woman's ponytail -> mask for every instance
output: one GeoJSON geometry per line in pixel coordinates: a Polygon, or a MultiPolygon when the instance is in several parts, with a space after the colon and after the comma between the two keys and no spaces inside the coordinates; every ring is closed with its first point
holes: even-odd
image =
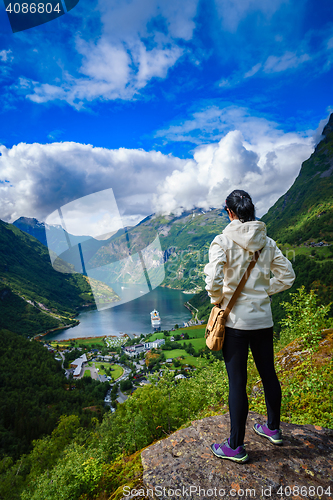
{"type": "Polygon", "coordinates": [[[229,208],[239,219],[242,222],[255,221],[255,208],[253,204],[252,200],[249,194],[242,190],[235,190],[231,193],[230,193],[226,200],[226,208],[229,208]]]}

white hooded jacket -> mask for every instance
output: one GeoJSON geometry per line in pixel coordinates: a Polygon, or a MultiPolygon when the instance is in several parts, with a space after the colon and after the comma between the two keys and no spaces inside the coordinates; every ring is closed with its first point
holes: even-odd
{"type": "Polygon", "coordinates": [[[209,262],[204,269],[206,275],[206,289],[213,303],[222,303],[222,308],[225,308],[250,262],[255,251],[263,248],[259,258],[226,321],[226,326],[243,330],[252,330],[272,327],[273,323],[269,296],[291,287],[295,279],[295,275],[291,263],[281,252],[274,241],[266,235],[266,225],[260,221],[251,221],[243,223],[237,219],[231,222],[223,231],[221,235],[216,236],[211,244],[209,252],[209,262]],[[272,271],[274,277],[270,277],[272,271]]]}

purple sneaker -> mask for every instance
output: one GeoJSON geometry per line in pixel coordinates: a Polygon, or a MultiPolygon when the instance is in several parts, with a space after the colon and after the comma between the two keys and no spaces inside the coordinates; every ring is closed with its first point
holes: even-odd
{"type": "Polygon", "coordinates": [[[282,445],[283,443],[282,434],[281,430],[277,429],[278,430],[271,430],[264,424],[262,425],[258,424],[254,424],[253,430],[259,435],[263,437],[265,437],[271,442],[276,445],[282,445]]]}
{"type": "Polygon", "coordinates": [[[235,450],[230,447],[229,443],[229,439],[227,439],[221,444],[216,443],[211,445],[211,450],[215,456],[233,461],[239,463],[243,463],[248,462],[249,458],[244,445],[238,446],[235,450]]]}

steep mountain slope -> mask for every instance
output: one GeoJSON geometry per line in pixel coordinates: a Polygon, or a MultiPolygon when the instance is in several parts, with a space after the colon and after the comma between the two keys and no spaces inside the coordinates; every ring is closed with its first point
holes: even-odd
{"type": "Polygon", "coordinates": [[[14,332],[29,336],[54,328],[77,323],[72,318],[81,306],[92,301],[91,290],[85,278],[79,274],[66,274],[55,271],[51,265],[47,248],[34,238],[21,231],[13,225],[0,221],[0,329],[5,328],[14,332]]]}
{"type": "MultiPolygon", "coordinates": [[[[152,215],[140,222],[137,226],[127,229],[126,233],[118,234],[105,241],[103,245],[96,253],[92,259],[86,264],[87,268],[93,268],[124,259],[129,253],[133,254],[144,250],[153,243],[158,235],[163,255],[163,260],[160,264],[164,264],[165,278],[161,286],[168,286],[172,288],[191,289],[200,289],[203,285],[203,268],[208,259],[208,251],[210,243],[214,237],[222,231],[229,221],[225,212],[220,209],[211,209],[207,211],[200,209],[196,209],[189,211],[185,211],[179,216],[172,214],[165,216],[152,215]]],[[[125,275],[126,271],[125,267],[123,272],[117,269],[117,279],[121,281],[127,279],[125,275]]],[[[157,258],[152,255],[152,259],[157,258]]]]}
{"type": "MultiPolygon", "coordinates": [[[[73,316],[84,303],[95,305],[94,298],[86,278],[80,274],[83,270],[77,244],[63,253],[54,263],[55,271],[51,266],[48,248],[26,232],[36,235],[41,242],[48,243],[44,233],[49,230],[45,224],[34,219],[21,218],[14,224],[0,223],[0,327],[23,335],[30,336],[67,325],[74,324],[73,316]],[[25,232],[18,229],[18,224],[25,232]]],[[[103,286],[103,281],[107,283],[136,283],[136,272],[143,268],[134,265],[129,270],[123,263],[125,258],[143,251],[146,264],[150,273],[165,269],[165,278],[161,286],[191,290],[201,289],[204,283],[203,268],[208,258],[208,248],[213,237],[221,231],[228,221],[225,213],[221,210],[213,209],[206,211],[197,209],[183,213],[179,216],[149,216],[136,226],[123,229],[104,242],[91,238],[80,243],[86,269],[101,268],[101,272],[93,283],[94,293],[98,292],[112,300],[117,300],[117,296],[111,288],[103,286]],[[162,251],[157,262],[153,251],[148,250],[158,235],[162,251]],[[111,262],[116,264],[110,268],[102,268],[111,262]],[[114,273],[105,279],[105,273],[114,273]]],[[[59,238],[63,238],[63,230],[58,228],[59,238]]],[[[57,227],[52,234],[57,238],[57,227]]],[[[56,247],[57,241],[52,246],[56,247]]]]}
{"type": "Polygon", "coordinates": [[[34,218],[21,217],[12,223],[16,226],[16,227],[39,240],[43,245],[47,246],[46,230],[46,226],[44,222],[41,222],[34,218]]]}
{"type": "Polygon", "coordinates": [[[202,289],[204,286],[204,278],[203,269],[208,260],[208,251],[211,242],[218,233],[219,235],[229,222],[226,212],[222,209],[212,209],[206,212],[198,208],[196,211],[184,213],[182,219],[175,218],[170,220],[168,227],[170,232],[160,237],[162,246],[165,250],[165,266],[166,276],[164,284],[173,288],[192,289],[202,289]]]}
{"type": "Polygon", "coordinates": [[[310,158],[303,163],[299,174],[291,188],[273,205],[262,219],[267,224],[268,234],[279,242],[298,245],[303,242],[324,240],[333,242],[333,112],[323,131],[323,139],[317,146],[310,158]]]}
{"type": "Polygon", "coordinates": [[[120,230],[110,238],[106,240],[97,240],[93,238],[69,236],[73,246],[65,251],[57,249],[57,239],[64,240],[63,230],[59,227],[52,227],[35,219],[22,217],[14,222],[15,226],[34,236],[45,245],[52,237],[52,247],[63,260],[55,260],[55,267],[64,265],[64,260],[68,265],[69,269],[82,272],[81,259],[77,244],[81,242],[81,250],[86,270],[97,268],[113,263],[120,263],[113,266],[112,271],[115,277],[109,276],[110,281],[136,283],[135,267],[131,271],[129,276],[128,268],[121,263],[129,256],[145,250],[145,261],[150,258],[156,259],[155,253],[146,250],[158,236],[163,254],[163,258],[160,264],[164,264],[165,276],[162,286],[168,286],[174,288],[193,289],[202,287],[204,282],[202,270],[208,259],[208,250],[211,240],[222,231],[229,221],[225,212],[220,209],[211,209],[207,211],[199,209],[182,212],[179,216],[172,214],[165,216],[152,215],[147,217],[134,227],[127,227],[120,230]]]}
{"type": "Polygon", "coordinates": [[[68,263],[71,271],[75,270],[77,272],[84,273],[78,247],[79,242],[84,245],[85,253],[89,258],[94,255],[103,243],[89,236],[82,235],[76,236],[67,232],[59,225],[49,225],[34,218],[21,217],[12,223],[16,227],[39,240],[44,246],[48,246],[51,251],[62,258],[57,260],[55,268],[61,270],[61,266],[63,266],[64,262],[68,263]],[[70,250],[68,246],[68,240],[72,247],[70,250]]]}
{"type": "MultiPolygon", "coordinates": [[[[279,322],[285,314],[281,305],[282,301],[289,301],[290,295],[303,285],[309,290],[313,288],[319,297],[320,303],[327,304],[333,301],[333,183],[333,113],[323,131],[323,139],[317,146],[311,157],[302,164],[300,172],[293,185],[269,210],[261,219],[267,224],[267,232],[269,236],[276,240],[284,253],[291,261],[296,274],[296,281],[291,289],[273,296],[272,309],[276,332],[280,330],[279,322]]],[[[191,298],[191,303],[199,310],[198,318],[208,319],[210,306],[205,289],[191,298]]],[[[333,316],[333,306],[329,315],[333,316]]]]}

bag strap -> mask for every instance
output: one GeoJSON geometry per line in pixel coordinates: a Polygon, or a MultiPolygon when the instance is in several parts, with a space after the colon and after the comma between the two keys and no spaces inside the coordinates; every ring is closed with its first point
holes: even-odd
{"type": "Polygon", "coordinates": [[[262,248],[254,253],[251,261],[243,276],[238,285],[227,305],[225,311],[224,309],[223,318],[226,319],[235,303],[241,292],[244,286],[250,275],[250,274],[258,259],[262,250],[262,248]]]}

